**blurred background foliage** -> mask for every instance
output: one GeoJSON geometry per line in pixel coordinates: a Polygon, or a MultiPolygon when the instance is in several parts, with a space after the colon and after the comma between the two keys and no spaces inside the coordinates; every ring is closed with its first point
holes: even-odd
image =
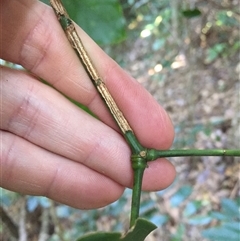
{"type": "MultiPolygon", "coordinates": [[[[239,0],[173,0],[169,1],[165,0],[113,0],[101,1],[93,0],[65,1],[65,5],[73,19],[115,60],[144,86],[169,113],[175,127],[176,135],[173,148],[240,148],[240,85],[239,81],[240,67],[240,34],[239,30],[240,10],[239,0]]],[[[171,159],[177,170],[177,176],[175,182],[165,190],[153,193],[143,193],[142,198],[141,215],[156,224],[159,228],[148,237],[146,241],[180,241],[227,240],[236,241],[240,239],[240,217],[239,158],[229,157],[188,157],[171,159]]],[[[131,190],[127,189],[120,200],[102,209],[86,211],[74,209],[42,197],[24,196],[1,189],[1,216],[0,231],[1,241],[18,240],[18,227],[22,238],[25,232],[29,236],[24,240],[53,241],[73,240],[82,234],[92,230],[119,231],[128,229],[131,190]]]]}

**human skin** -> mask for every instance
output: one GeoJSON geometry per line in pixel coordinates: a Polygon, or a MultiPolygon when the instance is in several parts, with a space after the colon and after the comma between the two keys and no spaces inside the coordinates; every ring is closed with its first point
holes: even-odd
{"type": "MultiPolygon", "coordinates": [[[[36,0],[0,0],[1,10],[0,58],[23,66],[27,70],[15,70],[4,66],[0,67],[1,95],[1,154],[0,158],[1,172],[0,184],[3,188],[25,194],[46,196],[52,199],[76,208],[87,209],[102,207],[118,199],[122,194],[125,188],[132,186],[133,175],[130,159],[131,152],[119,130],[67,40],[62,29],[50,7],[36,0]],[[61,93],[87,106],[91,111],[97,115],[98,119],[91,116],[65,98],[61,93]],[[40,78],[46,80],[53,88],[40,82],[40,78]]],[[[129,122],[137,137],[142,145],[150,148],[167,149],[171,146],[174,136],[174,130],[170,119],[165,111],[143,87],[123,70],[108,56],[101,49],[81,28],[77,27],[78,32],[100,75],[105,82],[117,104],[129,122]]],[[[167,159],[159,159],[150,163],[144,174],[142,189],[148,191],[157,191],[165,188],[173,182],[175,175],[175,168],[167,159]]]]}

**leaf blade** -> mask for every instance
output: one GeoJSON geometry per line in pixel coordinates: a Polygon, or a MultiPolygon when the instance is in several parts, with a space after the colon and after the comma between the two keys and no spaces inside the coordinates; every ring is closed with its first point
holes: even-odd
{"type": "Polygon", "coordinates": [[[79,241],[137,241],[144,241],[148,234],[152,232],[155,228],[156,230],[156,225],[144,219],[138,218],[134,226],[124,235],[120,233],[112,232],[114,233],[106,232],[100,232],[90,233],[83,236],[76,240],[79,241]]]}

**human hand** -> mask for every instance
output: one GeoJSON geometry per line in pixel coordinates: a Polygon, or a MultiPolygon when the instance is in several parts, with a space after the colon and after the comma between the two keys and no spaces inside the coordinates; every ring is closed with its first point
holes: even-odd
{"type": "MultiPolygon", "coordinates": [[[[133,176],[130,159],[130,150],[119,130],[68,42],[51,8],[40,2],[35,0],[30,1],[24,0],[15,1],[1,0],[2,29],[1,33],[0,58],[23,66],[30,72],[15,70],[1,66],[1,165],[2,171],[1,186],[10,190],[32,195],[42,195],[74,207],[87,209],[101,207],[114,201],[120,197],[125,187],[131,187],[133,176]],[[87,106],[97,115],[99,119],[94,118],[73,104],[63,96],[59,92],[87,106]],[[54,89],[42,83],[39,78],[43,79],[52,85],[54,89]]],[[[170,119],[162,107],[154,100],[150,94],[125,72],[109,57],[78,27],[79,34],[100,75],[104,80],[116,102],[130,124],[142,145],[153,148],[164,149],[169,148],[173,140],[174,132],[170,119]]],[[[164,188],[171,184],[175,176],[174,166],[164,158],[150,163],[144,174],[143,185],[143,190],[156,191],[164,188]]]]}

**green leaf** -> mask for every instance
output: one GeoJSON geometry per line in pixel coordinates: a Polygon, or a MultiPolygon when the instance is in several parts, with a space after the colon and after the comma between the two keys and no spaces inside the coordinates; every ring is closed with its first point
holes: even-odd
{"type": "Polygon", "coordinates": [[[71,214],[71,208],[69,206],[65,205],[59,205],[55,207],[56,211],[56,214],[58,218],[69,218],[69,217],[71,214]]]}
{"type": "Polygon", "coordinates": [[[231,11],[229,10],[231,9],[227,10],[219,11],[216,17],[216,25],[221,26],[239,26],[239,22],[235,16],[234,18],[235,14],[231,11]]]}
{"type": "Polygon", "coordinates": [[[121,236],[121,234],[119,233],[113,233],[97,232],[95,233],[90,233],[83,236],[78,239],[77,241],[115,241],[120,240],[121,236]]]}
{"type": "Polygon", "coordinates": [[[153,223],[157,224],[157,226],[161,226],[167,223],[169,220],[170,219],[168,215],[167,214],[163,215],[159,214],[160,213],[156,213],[154,216],[150,217],[150,221],[153,223]]]}
{"type": "Polygon", "coordinates": [[[227,46],[226,43],[218,43],[216,44],[212,47],[207,50],[207,54],[206,63],[210,63],[217,59],[220,56],[218,55],[224,54],[222,53],[226,50],[227,46]]]}
{"type": "Polygon", "coordinates": [[[191,18],[198,17],[200,14],[201,16],[201,11],[198,9],[186,9],[188,10],[183,10],[182,12],[183,16],[187,18],[191,18]]]}
{"type": "Polygon", "coordinates": [[[211,240],[218,241],[235,241],[239,240],[239,236],[240,236],[239,232],[239,228],[237,229],[238,230],[229,228],[229,226],[218,226],[220,227],[216,227],[205,230],[202,232],[202,236],[211,240]]]}
{"type": "Polygon", "coordinates": [[[229,219],[226,215],[221,212],[213,212],[215,211],[211,212],[210,216],[215,219],[216,219],[220,221],[224,221],[229,219]]]}
{"type": "Polygon", "coordinates": [[[68,1],[67,1],[65,0],[64,4],[69,12],[70,17],[75,21],[99,44],[105,45],[110,44],[117,43],[121,41],[126,37],[125,28],[125,20],[123,16],[121,5],[120,5],[118,0],[107,0],[103,1],[95,0],[68,1]]]}
{"type": "Polygon", "coordinates": [[[182,203],[192,192],[192,187],[188,185],[185,185],[183,186],[171,197],[170,202],[172,207],[176,207],[182,203]]]}
{"type": "Polygon", "coordinates": [[[236,222],[232,222],[224,223],[223,225],[224,227],[234,231],[238,232],[240,236],[240,222],[238,221],[234,221],[236,222]]]}
{"type": "Polygon", "coordinates": [[[228,217],[232,218],[237,217],[239,217],[240,214],[238,205],[234,201],[230,199],[225,198],[221,200],[221,205],[224,215],[225,213],[228,217]]]}
{"type": "MultiPolygon", "coordinates": [[[[103,1],[95,0],[90,0],[72,1],[62,0],[63,4],[67,11],[71,19],[72,19],[85,31],[89,34],[91,38],[99,44],[105,45],[114,44],[122,41],[126,38],[125,19],[123,15],[122,8],[118,0],[107,0],[103,1]]],[[[49,0],[40,0],[48,4],[49,4],[49,0]]]]}
{"type": "Polygon", "coordinates": [[[155,51],[159,50],[160,49],[165,46],[166,40],[163,38],[159,38],[161,39],[156,39],[152,45],[152,49],[155,51]]]}
{"type": "Polygon", "coordinates": [[[176,233],[172,235],[170,241],[181,241],[183,240],[183,236],[186,232],[186,227],[182,224],[180,223],[177,228],[177,229],[176,233]]]}
{"type": "Polygon", "coordinates": [[[187,221],[188,223],[188,224],[197,226],[201,226],[209,224],[212,220],[213,219],[209,216],[203,216],[199,215],[197,216],[196,216],[192,218],[187,221]]]}
{"type": "Polygon", "coordinates": [[[148,234],[153,231],[156,227],[154,224],[144,219],[138,218],[140,219],[137,219],[136,223],[124,236],[123,234],[114,232],[115,233],[103,232],[89,233],[79,238],[77,241],[144,241],[148,234]]]}
{"type": "Polygon", "coordinates": [[[196,213],[202,206],[202,202],[200,201],[192,201],[188,203],[185,208],[183,212],[183,215],[186,217],[188,217],[196,213]]]}
{"type": "Polygon", "coordinates": [[[27,208],[29,212],[33,212],[39,205],[43,207],[43,208],[47,208],[51,206],[49,199],[45,197],[41,196],[28,196],[27,201],[27,208]]]}
{"type": "Polygon", "coordinates": [[[221,53],[226,49],[227,45],[226,43],[217,43],[219,44],[215,44],[213,47],[216,52],[220,54],[221,53]]]}

